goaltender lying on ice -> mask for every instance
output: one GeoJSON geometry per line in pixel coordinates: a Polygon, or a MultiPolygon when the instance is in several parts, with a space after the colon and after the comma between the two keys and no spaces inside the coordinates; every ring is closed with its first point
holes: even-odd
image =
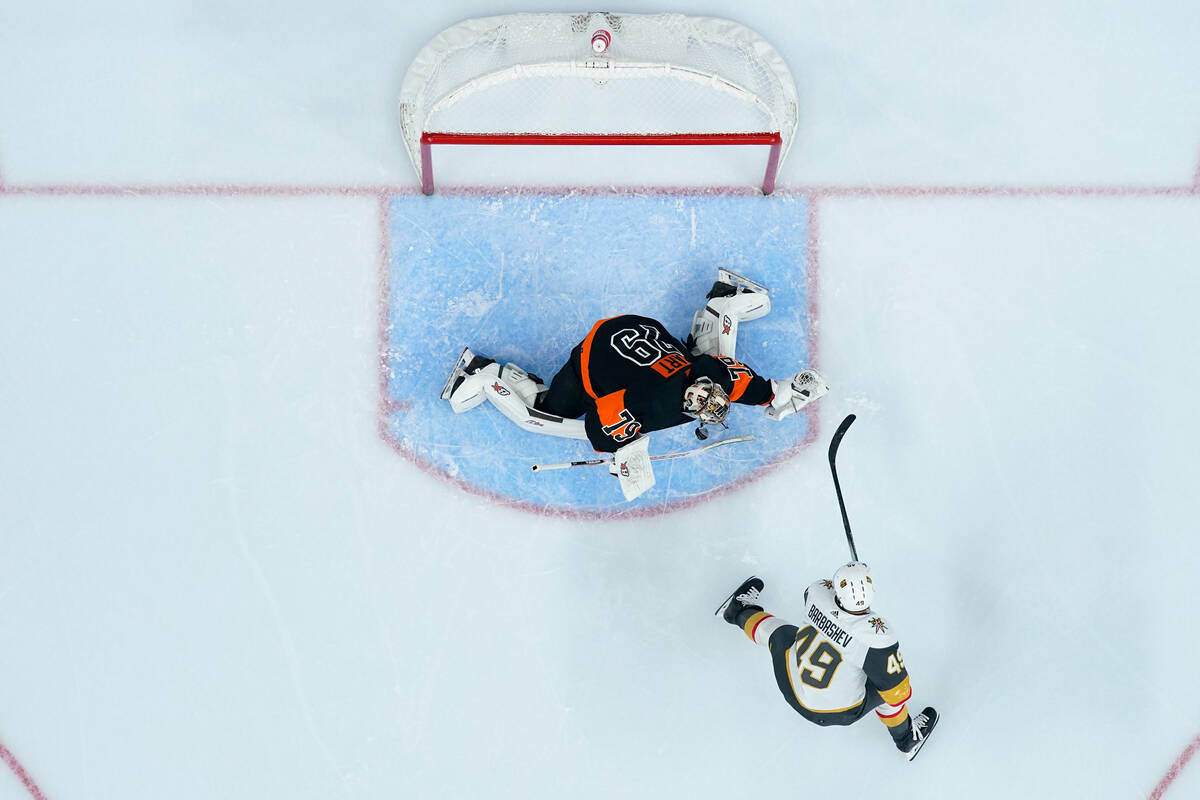
{"type": "Polygon", "coordinates": [[[767,288],[726,270],[720,270],[703,309],[695,313],[686,345],[672,336],[658,320],[629,314],[598,321],[547,386],[539,378],[510,363],[504,366],[464,349],[441,393],[457,414],[470,410],[487,399],[522,429],[555,436],[588,440],[598,452],[615,454],[609,470],[619,478],[627,501],[638,496],[654,484],[646,433],[699,420],[696,435],[705,440],[708,425],[724,425],[732,403],[763,406],[768,417],[780,421],[829,391],[820,374],[808,368],[784,380],[765,379],[734,358],[738,324],[765,316],[771,307],[767,288]]]}

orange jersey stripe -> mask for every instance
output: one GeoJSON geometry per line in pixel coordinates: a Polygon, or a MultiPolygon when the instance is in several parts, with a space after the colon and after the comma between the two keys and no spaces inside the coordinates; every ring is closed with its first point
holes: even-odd
{"type": "Polygon", "coordinates": [[[622,413],[625,409],[624,398],[625,390],[620,390],[597,398],[596,405],[599,419],[602,426],[609,426],[619,424],[622,420],[622,413]]]}
{"type": "Polygon", "coordinates": [[[595,400],[600,400],[593,388],[590,380],[589,365],[590,355],[593,339],[600,326],[613,318],[607,318],[596,322],[585,338],[581,347],[580,370],[580,375],[583,386],[586,392],[595,400]]]}
{"type": "Polygon", "coordinates": [[[729,394],[729,398],[731,402],[736,402],[744,393],[749,386],[751,378],[747,375],[739,375],[735,380],[729,394]]]}
{"type": "Polygon", "coordinates": [[[749,387],[752,379],[752,375],[747,368],[743,365],[731,359],[723,359],[727,366],[740,367],[741,369],[730,369],[733,384],[729,393],[729,398],[731,402],[736,402],[745,392],[749,387]]]}

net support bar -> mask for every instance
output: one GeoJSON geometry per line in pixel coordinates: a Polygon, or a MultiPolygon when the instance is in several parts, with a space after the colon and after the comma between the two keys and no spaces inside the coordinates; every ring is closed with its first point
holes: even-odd
{"type": "Polygon", "coordinates": [[[422,190],[426,196],[434,192],[432,161],[432,145],[574,145],[578,146],[599,145],[665,145],[688,146],[738,145],[767,145],[770,149],[761,190],[765,196],[773,192],[782,149],[782,135],[778,132],[715,134],[490,134],[468,133],[438,133],[424,132],[421,137],[421,167],[422,190]]]}

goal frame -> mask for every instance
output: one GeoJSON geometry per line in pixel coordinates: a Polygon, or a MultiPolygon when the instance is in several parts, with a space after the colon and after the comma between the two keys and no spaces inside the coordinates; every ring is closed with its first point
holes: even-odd
{"type": "Polygon", "coordinates": [[[435,193],[433,150],[434,145],[563,146],[755,146],[769,148],[760,188],[764,196],[774,192],[777,174],[795,136],[798,103],[792,75],[776,50],[754,31],[729,20],[673,14],[610,14],[601,12],[573,15],[552,12],[543,14],[515,14],[466,20],[441,32],[422,49],[406,74],[400,102],[400,120],[405,142],[425,195],[435,193]],[[540,125],[510,122],[501,125],[440,123],[434,117],[444,109],[500,83],[528,76],[579,75],[586,72],[599,85],[624,73],[636,78],[651,75],[711,88],[735,99],[736,108],[753,108],[745,118],[730,119],[729,132],[721,132],[720,123],[689,125],[684,116],[678,123],[651,124],[648,131],[636,131],[636,124],[600,131],[586,124],[565,123],[560,130],[538,130],[540,125]],[[448,83],[438,76],[443,58],[452,58],[507,25],[557,25],[569,17],[572,33],[561,37],[555,32],[549,61],[525,50],[522,59],[499,63],[470,78],[469,72],[448,83]],[[684,39],[665,39],[662,53],[653,39],[628,43],[634,50],[621,50],[627,42],[621,29],[622,19],[635,20],[635,26],[662,26],[679,34],[698,37],[703,45],[730,54],[732,73],[722,74],[720,62],[693,62],[690,48],[684,56],[678,46],[684,39]],[[584,54],[571,50],[574,36],[599,24],[619,32],[610,38],[607,30],[596,30],[591,43],[602,34],[613,43],[611,56],[606,47],[584,54]]]}

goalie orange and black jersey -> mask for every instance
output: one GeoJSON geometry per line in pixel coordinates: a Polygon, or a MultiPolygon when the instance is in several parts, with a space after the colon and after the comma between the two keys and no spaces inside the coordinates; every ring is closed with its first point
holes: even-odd
{"type": "Polygon", "coordinates": [[[751,405],[764,405],[773,398],[771,383],[746,366],[730,359],[703,355],[695,356],[657,320],[637,315],[622,315],[597,322],[584,340],[572,351],[571,365],[578,375],[584,391],[594,404],[585,414],[585,427],[589,440],[598,452],[613,452],[643,433],[664,429],[694,421],[682,409],[684,390],[700,377],[707,377],[727,391],[731,401],[751,405]]]}

